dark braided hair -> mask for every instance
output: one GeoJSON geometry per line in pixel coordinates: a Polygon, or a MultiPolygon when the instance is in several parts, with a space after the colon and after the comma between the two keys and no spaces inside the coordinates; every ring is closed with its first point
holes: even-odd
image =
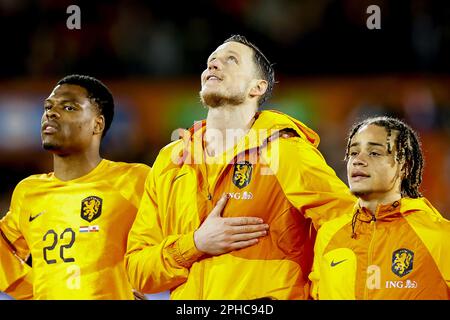
{"type": "Polygon", "coordinates": [[[415,198],[422,197],[422,195],[419,191],[419,187],[422,181],[424,162],[420,141],[417,134],[410,126],[398,119],[384,116],[380,117],[369,118],[358,123],[353,126],[348,137],[345,159],[347,161],[349,157],[349,152],[352,139],[354,135],[358,132],[361,127],[368,125],[375,125],[386,128],[387,134],[387,141],[388,153],[391,154],[393,149],[391,143],[395,143],[397,152],[396,155],[396,161],[401,162],[404,160],[404,175],[401,182],[401,193],[402,197],[408,196],[406,197],[415,198]],[[391,141],[392,131],[395,130],[399,131],[396,141],[391,141]]]}
{"type": "Polygon", "coordinates": [[[254,60],[259,72],[261,77],[268,82],[268,86],[266,92],[260,98],[258,102],[259,106],[266,102],[271,97],[275,81],[274,75],[274,71],[273,66],[261,51],[254,44],[247,40],[245,36],[238,35],[234,35],[224,41],[224,43],[231,42],[237,42],[245,45],[253,49],[254,55],[254,60]]]}

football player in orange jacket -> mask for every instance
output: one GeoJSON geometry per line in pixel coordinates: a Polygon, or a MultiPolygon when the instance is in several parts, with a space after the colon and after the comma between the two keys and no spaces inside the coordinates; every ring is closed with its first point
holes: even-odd
{"type": "Polygon", "coordinates": [[[419,191],[423,168],[423,157],[418,136],[408,125],[398,119],[386,117],[378,117],[365,120],[357,124],[350,132],[346,153],[349,188],[358,198],[354,208],[345,215],[324,224],[317,234],[313,272],[309,275],[312,282],[312,296],[317,299],[449,299],[450,273],[450,222],[443,217],[419,191]]]}
{"type": "Polygon", "coordinates": [[[312,259],[312,223],[317,227],[327,220],[351,209],[355,200],[345,185],[327,164],[317,148],[319,137],[315,132],[299,121],[279,112],[258,110],[260,105],[270,97],[274,82],[274,72],[271,64],[259,49],[242,36],[233,36],[217,48],[209,57],[201,79],[201,101],[208,110],[207,119],[197,123],[179,139],[161,150],[146,183],[146,189],[134,224],[130,232],[126,261],[130,280],[135,288],[149,294],[170,289],[172,299],[306,299],[309,295],[308,276],[312,259]],[[228,201],[221,194],[228,194],[228,201]]]}

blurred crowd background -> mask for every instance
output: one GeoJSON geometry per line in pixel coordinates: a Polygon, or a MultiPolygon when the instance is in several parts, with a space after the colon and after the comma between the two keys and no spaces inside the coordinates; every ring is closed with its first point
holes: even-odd
{"type": "Polygon", "coordinates": [[[170,142],[175,129],[190,127],[194,121],[205,118],[206,111],[199,102],[200,74],[205,68],[208,55],[230,35],[238,33],[246,36],[258,46],[274,64],[277,82],[272,100],[263,108],[280,110],[303,121],[322,136],[319,148],[340,177],[346,182],[344,154],[347,131],[356,120],[372,115],[392,115],[402,118],[418,131],[422,139],[426,163],[422,192],[446,216],[450,218],[450,66],[450,5],[445,1],[417,0],[368,1],[364,0],[253,0],[161,1],[106,0],[102,1],[55,1],[0,0],[0,32],[2,43],[0,54],[0,216],[7,211],[14,186],[22,179],[31,174],[51,171],[52,157],[40,148],[40,120],[43,109],[43,102],[59,79],[70,73],[82,73],[96,76],[108,85],[116,99],[116,117],[103,145],[103,156],[109,159],[152,164],[160,148],[170,142]],[[81,30],[71,30],[66,27],[67,7],[75,3],[81,8],[81,30]],[[369,30],[366,25],[368,5],[377,4],[381,10],[381,30],[369,30]]]}

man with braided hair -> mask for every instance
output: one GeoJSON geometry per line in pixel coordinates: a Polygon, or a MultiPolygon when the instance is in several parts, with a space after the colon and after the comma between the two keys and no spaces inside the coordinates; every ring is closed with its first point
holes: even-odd
{"type": "Polygon", "coordinates": [[[351,192],[358,197],[354,211],[324,224],[317,234],[313,271],[309,277],[312,281],[311,295],[316,299],[450,299],[450,252],[447,248],[450,241],[450,223],[423,197],[419,190],[421,181],[424,161],[418,136],[408,125],[397,119],[386,117],[376,117],[367,119],[355,125],[349,135],[346,152],[348,180],[351,192]]]}

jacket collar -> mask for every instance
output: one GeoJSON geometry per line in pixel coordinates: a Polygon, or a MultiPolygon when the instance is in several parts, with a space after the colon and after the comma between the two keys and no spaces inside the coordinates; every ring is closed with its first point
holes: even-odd
{"type": "Polygon", "coordinates": [[[367,222],[380,220],[384,220],[390,218],[397,217],[402,214],[400,210],[401,206],[401,199],[388,204],[379,204],[376,208],[375,212],[371,212],[368,208],[362,207],[357,203],[356,211],[359,216],[358,219],[363,222],[367,222]]]}
{"type": "Polygon", "coordinates": [[[380,204],[376,207],[375,213],[370,212],[367,208],[360,206],[358,202],[356,203],[355,208],[355,214],[357,211],[360,216],[359,220],[369,222],[375,218],[375,220],[387,220],[410,214],[415,211],[424,211],[429,213],[437,217],[442,217],[440,213],[436,210],[426,198],[413,198],[405,197],[398,200],[388,204],[380,204]]]}
{"type": "MultiPolygon", "coordinates": [[[[319,136],[311,129],[301,122],[287,115],[277,111],[269,110],[255,113],[255,120],[250,130],[238,143],[235,147],[229,161],[239,161],[240,156],[249,152],[258,152],[270,142],[278,138],[280,131],[288,129],[296,132],[298,136],[308,143],[317,147],[320,141],[319,136]]],[[[183,156],[181,160],[183,162],[190,161],[190,163],[199,163],[203,162],[203,138],[206,128],[206,120],[195,122],[192,127],[187,130],[183,130],[179,131],[180,137],[183,141],[184,149],[183,156]]]]}

